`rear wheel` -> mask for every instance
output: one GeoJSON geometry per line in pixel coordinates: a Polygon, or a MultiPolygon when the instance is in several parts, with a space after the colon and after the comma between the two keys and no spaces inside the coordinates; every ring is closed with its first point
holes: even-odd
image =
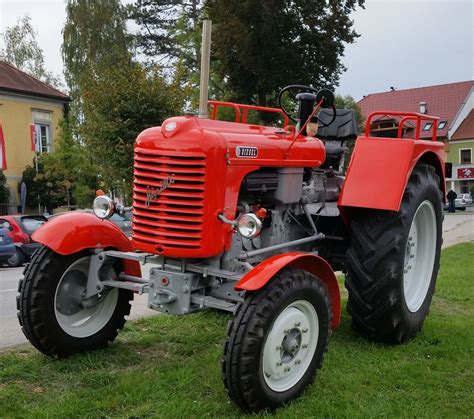
{"type": "Polygon", "coordinates": [[[432,166],[421,164],[415,167],[406,188],[399,212],[369,210],[357,212],[351,222],[351,244],[347,253],[348,269],[346,284],[349,294],[347,308],[352,318],[354,327],[372,339],[395,343],[403,342],[413,337],[421,328],[428,311],[435,289],[435,284],[439,268],[439,262],[442,239],[442,223],[443,215],[439,179],[432,166]]]}
{"type": "Polygon", "coordinates": [[[293,269],[281,271],[263,290],[247,294],[243,304],[230,324],[222,362],[222,372],[225,387],[232,400],[245,411],[257,411],[268,408],[272,410],[299,396],[314,379],[316,369],[322,366],[323,354],[326,349],[330,331],[331,307],[327,291],[323,284],[314,276],[304,271],[293,269]]]}
{"type": "MultiPolygon", "coordinates": [[[[117,331],[123,328],[125,321],[124,317],[130,313],[130,300],[134,299],[131,291],[114,288],[105,289],[101,294],[86,300],[82,298],[86,287],[91,253],[85,251],[64,257],[44,247],[35,253],[19,285],[20,294],[17,298],[18,317],[24,333],[33,345],[46,355],[65,356],[70,354],[104,347],[117,336],[117,331]]],[[[114,268],[110,267],[106,276],[110,279],[117,277],[114,268]]]]}

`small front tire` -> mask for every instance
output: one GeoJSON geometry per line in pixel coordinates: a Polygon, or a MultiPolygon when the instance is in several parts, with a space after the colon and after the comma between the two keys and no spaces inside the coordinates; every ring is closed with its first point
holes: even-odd
{"type": "Polygon", "coordinates": [[[324,285],[314,276],[304,271],[295,269],[285,269],[260,291],[246,294],[245,300],[229,326],[228,337],[224,347],[224,355],[222,361],[222,372],[224,384],[231,399],[244,411],[253,412],[265,409],[274,410],[302,394],[315,377],[316,370],[322,366],[323,355],[327,347],[332,311],[328,293],[324,285]]]}
{"type": "MultiPolygon", "coordinates": [[[[116,338],[119,329],[123,328],[126,316],[130,313],[130,300],[133,300],[133,292],[126,290],[114,288],[105,291],[98,301],[87,304],[81,297],[86,285],[90,254],[88,250],[65,256],[60,255],[43,246],[34,255],[25,272],[25,277],[19,282],[19,295],[17,299],[18,318],[24,334],[37,349],[46,355],[63,357],[74,353],[88,351],[105,347],[116,338]]],[[[110,277],[116,276],[115,270],[110,268],[110,277]]]]}

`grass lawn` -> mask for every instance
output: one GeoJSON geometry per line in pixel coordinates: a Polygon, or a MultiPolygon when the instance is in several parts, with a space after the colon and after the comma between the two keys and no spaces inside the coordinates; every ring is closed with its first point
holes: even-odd
{"type": "MultiPolygon", "coordinates": [[[[220,358],[229,315],[210,311],[184,317],[159,316],[127,323],[125,330],[109,349],[60,360],[50,359],[26,346],[0,354],[0,417],[130,417],[149,416],[172,417],[234,417],[242,414],[227,398],[220,377],[220,358]]],[[[357,336],[350,328],[350,320],[344,309],[341,327],[333,333],[323,367],[315,382],[301,398],[275,413],[278,417],[473,417],[474,411],[474,244],[462,244],[443,250],[441,269],[431,310],[421,334],[410,343],[400,346],[387,346],[371,343],[357,336]]]]}

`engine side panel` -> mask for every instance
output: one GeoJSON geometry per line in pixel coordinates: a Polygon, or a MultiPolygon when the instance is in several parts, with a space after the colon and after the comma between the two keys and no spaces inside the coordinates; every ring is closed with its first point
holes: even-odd
{"type": "Polygon", "coordinates": [[[174,117],[165,121],[162,126],[148,129],[140,134],[135,144],[133,211],[133,243],[136,249],[168,257],[189,258],[204,258],[216,256],[229,248],[232,238],[232,228],[218,219],[218,214],[223,213],[229,220],[235,217],[241,184],[246,174],[267,166],[289,171],[298,168],[319,166],[325,159],[324,143],[315,138],[300,137],[294,142],[289,134],[277,128],[248,125],[188,117],[174,117]]]}
{"type": "Polygon", "coordinates": [[[440,142],[421,140],[384,138],[359,137],[356,143],[341,194],[338,203],[341,213],[351,207],[368,208],[384,210],[398,211],[407,182],[416,163],[428,153],[435,156],[441,168],[440,179],[440,186],[444,189],[444,163],[445,157],[444,144],[440,142]]]}

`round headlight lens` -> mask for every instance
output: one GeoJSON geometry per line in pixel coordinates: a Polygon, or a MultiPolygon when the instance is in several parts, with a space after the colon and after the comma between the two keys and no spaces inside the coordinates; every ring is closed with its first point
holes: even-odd
{"type": "Polygon", "coordinates": [[[101,219],[105,219],[109,218],[114,214],[115,210],[115,205],[111,198],[105,195],[95,197],[93,204],[93,211],[96,216],[101,219]]]}
{"type": "Polygon", "coordinates": [[[247,213],[238,218],[237,229],[240,234],[244,237],[249,238],[257,237],[260,233],[262,228],[262,222],[255,214],[251,213],[247,213]]]}

